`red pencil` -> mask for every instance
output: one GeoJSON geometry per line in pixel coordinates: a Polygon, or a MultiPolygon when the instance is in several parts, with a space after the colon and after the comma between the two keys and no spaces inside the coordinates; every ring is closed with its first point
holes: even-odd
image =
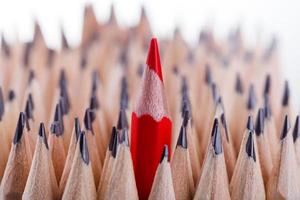
{"type": "Polygon", "coordinates": [[[158,47],[156,38],[153,38],[150,43],[147,61],[146,62],[147,66],[144,72],[143,79],[141,83],[141,90],[136,102],[137,102],[135,110],[132,114],[131,137],[131,150],[139,196],[140,199],[147,199],[151,189],[156,170],[160,160],[161,151],[166,143],[170,148],[172,122],[168,116],[168,112],[164,90],[163,80],[158,47]]]}

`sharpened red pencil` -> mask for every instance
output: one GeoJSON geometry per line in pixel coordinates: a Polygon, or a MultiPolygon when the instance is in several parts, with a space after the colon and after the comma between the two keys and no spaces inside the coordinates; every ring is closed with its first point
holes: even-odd
{"type": "Polygon", "coordinates": [[[166,143],[170,147],[172,123],[168,115],[167,105],[164,90],[163,80],[158,47],[156,38],[153,38],[150,43],[147,61],[147,66],[144,72],[143,79],[141,85],[141,90],[136,102],[137,102],[135,110],[132,114],[131,137],[131,150],[135,173],[139,197],[141,199],[147,199],[151,189],[156,170],[160,160],[161,155],[161,151],[166,143]]]}

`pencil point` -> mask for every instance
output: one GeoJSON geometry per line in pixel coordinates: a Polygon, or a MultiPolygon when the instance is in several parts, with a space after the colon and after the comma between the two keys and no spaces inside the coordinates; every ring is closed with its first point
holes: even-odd
{"type": "Polygon", "coordinates": [[[293,132],[293,136],[294,142],[296,141],[299,136],[300,138],[300,123],[299,114],[296,118],[296,119],[293,132]]]}
{"type": "Polygon", "coordinates": [[[62,98],[62,103],[63,107],[62,110],[64,115],[68,114],[68,113],[70,109],[70,102],[67,89],[67,82],[65,72],[63,68],[60,73],[59,84],[60,94],[61,100],[62,98]]]}
{"type": "Polygon", "coordinates": [[[229,142],[229,138],[227,124],[225,116],[225,115],[224,111],[221,115],[221,120],[222,126],[223,126],[225,131],[226,137],[227,142],[229,142]]]}
{"type": "Polygon", "coordinates": [[[189,120],[190,118],[190,114],[188,110],[185,110],[183,113],[183,119],[182,126],[186,128],[189,120]]]}
{"type": "Polygon", "coordinates": [[[266,119],[270,119],[272,115],[272,114],[269,102],[269,97],[267,96],[265,96],[264,103],[264,118],[266,119]]]}
{"type": "Polygon", "coordinates": [[[5,56],[8,57],[9,57],[11,52],[10,49],[10,48],[4,37],[3,33],[2,32],[1,39],[1,49],[3,53],[4,51],[5,56]]]}
{"type": "Polygon", "coordinates": [[[89,108],[87,108],[85,113],[84,120],[84,125],[87,131],[88,130],[89,130],[93,132],[92,122],[94,121],[95,117],[95,113],[89,108]]]}
{"type": "Polygon", "coordinates": [[[15,94],[14,90],[10,89],[8,93],[8,101],[10,101],[10,102],[14,100],[15,98],[15,94]]]}
{"type": "Polygon", "coordinates": [[[110,16],[108,21],[111,25],[112,24],[117,22],[115,12],[114,6],[112,3],[110,10],[110,16]]]}
{"type": "Polygon", "coordinates": [[[2,89],[1,85],[0,88],[0,120],[1,122],[4,115],[5,109],[5,105],[2,89]]]}
{"type": "Polygon", "coordinates": [[[80,59],[80,69],[85,69],[87,65],[87,54],[84,50],[81,54],[80,59]]]}
{"type": "Polygon", "coordinates": [[[239,73],[236,74],[235,90],[238,94],[243,94],[243,87],[241,78],[239,73]]]}
{"type": "Polygon", "coordinates": [[[123,109],[127,109],[128,107],[128,98],[129,100],[128,93],[128,82],[126,77],[124,77],[126,76],[122,77],[121,83],[121,87],[120,102],[120,108],[123,109]]]}
{"type": "Polygon", "coordinates": [[[251,131],[254,131],[254,125],[253,121],[252,116],[249,115],[248,117],[247,124],[247,129],[251,131]]]}
{"type": "Polygon", "coordinates": [[[45,123],[41,122],[39,127],[39,131],[38,135],[43,138],[43,141],[47,149],[49,149],[47,139],[45,128],[44,124],[45,123]]]}
{"type": "Polygon", "coordinates": [[[181,146],[182,148],[187,149],[187,139],[186,130],[186,126],[185,128],[182,124],[180,131],[177,143],[177,146],[181,146]]]}
{"type": "Polygon", "coordinates": [[[78,116],[77,118],[76,116],[74,125],[76,137],[76,141],[78,141],[81,131],[80,122],[78,116]]]}
{"type": "Polygon", "coordinates": [[[122,129],[120,132],[120,144],[124,144],[123,143],[127,146],[129,147],[129,143],[128,130],[126,129],[122,129]]]}
{"type": "Polygon", "coordinates": [[[249,110],[253,110],[255,108],[256,104],[256,97],[254,89],[254,87],[251,83],[249,90],[249,93],[247,103],[247,109],[249,110]]]}
{"type": "Polygon", "coordinates": [[[150,44],[149,50],[148,51],[148,55],[146,63],[150,69],[151,69],[158,75],[161,80],[162,81],[163,81],[161,65],[160,60],[159,50],[156,38],[152,38],[150,44]]]}
{"type": "Polygon", "coordinates": [[[51,133],[57,136],[57,137],[62,135],[63,134],[61,122],[59,121],[56,121],[52,122],[52,123],[50,127],[51,133]]]}
{"type": "Polygon", "coordinates": [[[64,69],[61,69],[59,77],[59,87],[62,88],[67,84],[66,76],[65,71],[64,69]]]}
{"type": "Polygon", "coordinates": [[[115,126],[113,126],[111,133],[111,135],[109,143],[109,149],[108,147],[109,151],[112,151],[115,139],[116,136],[117,138],[117,130],[115,126]]]}
{"type": "Polygon", "coordinates": [[[55,54],[56,53],[55,50],[48,48],[48,50],[47,54],[48,52],[47,57],[47,66],[51,67],[52,66],[55,54]]]}
{"type": "Polygon", "coordinates": [[[285,81],[283,96],[282,101],[282,106],[287,106],[289,103],[289,99],[290,93],[288,81],[285,81]]]}
{"type": "Polygon", "coordinates": [[[266,96],[270,94],[271,81],[271,77],[270,74],[267,74],[265,81],[264,91],[263,95],[264,93],[264,96],[266,96]]]}
{"type": "Polygon", "coordinates": [[[119,130],[124,129],[128,129],[128,122],[125,110],[123,109],[122,108],[119,112],[119,116],[117,124],[117,129],[119,130]]]}
{"type": "Polygon", "coordinates": [[[89,155],[88,146],[86,138],[85,133],[83,130],[80,135],[79,141],[80,149],[81,156],[84,162],[84,163],[88,165],[90,160],[89,159],[89,155]]]}
{"type": "Polygon", "coordinates": [[[214,122],[212,132],[212,143],[214,150],[215,154],[217,155],[222,153],[223,152],[222,148],[222,144],[220,132],[219,128],[218,119],[214,119],[214,122]]]}
{"type": "Polygon", "coordinates": [[[181,81],[181,93],[183,97],[187,96],[188,90],[188,85],[187,81],[186,76],[182,76],[181,81]]]}
{"type": "Polygon", "coordinates": [[[91,98],[90,99],[90,104],[89,108],[93,110],[97,110],[99,107],[99,102],[97,97],[96,94],[92,94],[91,98]]]}
{"type": "Polygon", "coordinates": [[[112,147],[111,154],[114,158],[116,158],[118,149],[119,139],[118,134],[116,131],[116,135],[115,135],[112,147]]]}
{"type": "Polygon", "coordinates": [[[35,74],[33,69],[30,69],[29,72],[28,84],[30,84],[35,77],[35,74]]]}
{"type": "Polygon", "coordinates": [[[264,111],[261,107],[258,111],[257,115],[255,128],[255,132],[257,136],[261,135],[264,131],[264,111]]]}
{"type": "Polygon", "coordinates": [[[31,102],[29,98],[28,98],[26,102],[25,109],[26,118],[29,119],[34,119],[33,112],[32,102],[31,102]]]}
{"type": "Polygon", "coordinates": [[[168,162],[168,153],[169,155],[168,150],[168,145],[164,145],[161,157],[160,163],[161,163],[166,159],[168,162]]]}
{"type": "Polygon", "coordinates": [[[92,75],[92,94],[95,94],[96,90],[97,92],[98,86],[98,72],[95,68],[95,70],[93,70],[92,75]]]}
{"type": "Polygon", "coordinates": [[[284,121],[283,124],[281,138],[279,139],[283,140],[287,135],[290,129],[290,124],[289,120],[288,115],[285,115],[284,121]]]}
{"type": "Polygon", "coordinates": [[[253,158],[254,162],[256,162],[256,156],[255,149],[253,132],[251,131],[250,130],[246,144],[246,151],[247,155],[251,158],[253,158]]]}
{"type": "Polygon", "coordinates": [[[62,106],[61,104],[63,103],[59,102],[60,103],[56,104],[55,112],[53,122],[59,122],[60,124],[59,123],[60,128],[59,128],[62,133],[61,134],[63,133],[64,129],[63,119],[62,110],[62,106]]]}
{"type": "Polygon", "coordinates": [[[56,104],[54,117],[53,121],[61,121],[62,115],[61,111],[61,107],[59,103],[57,104],[56,104]]]}
{"type": "Polygon", "coordinates": [[[69,45],[64,31],[62,27],[61,28],[61,39],[62,45],[61,43],[62,49],[69,49],[69,45]]]}
{"type": "Polygon", "coordinates": [[[207,85],[211,85],[213,81],[212,80],[211,68],[209,64],[206,64],[205,67],[205,82],[207,85]]]}
{"type": "Polygon", "coordinates": [[[218,90],[218,89],[215,83],[212,83],[211,86],[212,93],[213,99],[214,102],[217,103],[220,97],[218,90]]]}
{"type": "Polygon", "coordinates": [[[20,112],[18,120],[17,125],[15,132],[14,138],[13,140],[13,144],[16,144],[21,140],[23,133],[26,121],[26,117],[24,113],[22,112],[20,112]]]}

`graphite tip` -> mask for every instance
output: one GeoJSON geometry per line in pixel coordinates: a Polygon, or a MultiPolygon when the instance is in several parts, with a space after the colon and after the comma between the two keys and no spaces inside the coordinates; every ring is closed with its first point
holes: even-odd
{"type": "Polygon", "coordinates": [[[49,149],[47,139],[45,128],[44,124],[45,123],[41,122],[39,127],[39,131],[38,135],[42,138],[45,145],[47,149],[49,149]]]}
{"type": "Polygon", "coordinates": [[[205,82],[208,86],[209,85],[213,82],[212,79],[211,68],[209,64],[206,64],[205,67],[205,82]]]}
{"type": "Polygon", "coordinates": [[[221,123],[224,128],[227,142],[229,142],[229,137],[227,124],[226,120],[225,113],[223,112],[220,117],[221,119],[221,123]]]}
{"type": "Polygon", "coordinates": [[[252,116],[249,115],[248,117],[247,124],[246,126],[248,130],[253,131],[254,131],[254,125],[252,116]]]}
{"type": "Polygon", "coordinates": [[[81,156],[84,162],[84,163],[88,165],[90,160],[89,159],[89,155],[88,146],[86,138],[85,133],[83,130],[80,135],[79,141],[80,149],[81,156]]]}
{"type": "Polygon", "coordinates": [[[256,162],[256,155],[255,151],[254,138],[253,131],[250,131],[248,137],[246,144],[246,151],[247,155],[251,158],[253,158],[254,162],[256,162]]]}
{"type": "Polygon", "coordinates": [[[76,140],[78,140],[81,132],[80,122],[78,117],[77,117],[73,120],[75,121],[74,125],[76,137],[76,140]]]}
{"type": "Polygon", "coordinates": [[[93,94],[97,91],[98,85],[98,71],[97,70],[93,70],[92,75],[92,94],[93,94]]]}
{"type": "Polygon", "coordinates": [[[0,121],[1,121],[4,115],[5,109],[5,105],[2,89],[1,85],[0,87],[0,121]]]}
{"type": "Polygon", "coordinates": [[[11,54],[10,48],[4,37],[3,33],[2,32],[1,39],[1,49],[3,53],[4,53],[6,57],[9,57],[11,54]]]}
{"type": "Polygon", "coordinates": [[[119,140],[120,144],[124,144],[129,147],[129,143],[128,130],[126,129],[122,129],[120,132],[120,142],[119,140]]]}
{"type": "Polygon", "coordinates": [[[248,98],[247,103],[247,109],[249,110],[253,110],[255,108],[256,104],[256,95],[254,89],[254,87],[251,83],[249,90],[248,98]]]}
{"type": "Polygon", "coordinates": [[[109,151],[112,151],[115,139],[116,136],[117,138],[117,130],[115,126],[113,126],[111,133],[111,135],[109,143],[109,151]]]}
{"type": "Polygon", "coordinates": [[[92,124],[95,118],[96,117],[94,112],[89,108],[87,108],[85,113],[84,120],[84,125],[86,130],[88,130],[92,131],[93,134],[93,129],[92,124]]]}
{"type": "Polygon", "coordinates": [[[33,112],[32,104],[31,103],[29,99],[27,99],[25,107],[25,112],[27,120],[28,119],[34,119],[33,112]]]}
{"type": "Polygon", "coordinates": [[[126,77],[124,77],[126,76],[122,77],[121,83],[121,87],[120,102],[120,108],[123,109],[127,109],[128,107],[128,98],[129,100],[128,93],[128,82],[126,77]]]}
{"type": "Polygon", "coordinates": [[[266,96],[270,94],[271,82],[271,78],[270,74],[267,74],[265,81],[264,90],[264,91],[263,95],[266,96]]]}
{"type": "Polygon", "coordinates": [[[289,100],[290,92],[288,81],[285,81],[284,89],[283,93],[282,102],[282,106],[287,106],[289,104],[289,100]]]}
{"type": "Polygon", "coordinates": [[[281,138],[279,139],[283,140],[287,135],[290,129],[290,124],[289,120],[288,115],[285,115],[285,116],[282,129],[281,138]]]}
{"type": "Polygon", "coordinates": [[[258,111],[256,119],[255,130],[255,132],[257,136],[261,135],[264,131],[264,111],[261,107],[258,111]]]}
{"type": "Polygon", "coordinates": [[[243,86],[241,78],[239,73],[237,73],[236,76],[235,87],[235,91],[239,94],[243,94],[243,86]]]}
{"type": "Polygon", "coordinates": [[[125,110],[123,109],[122,108],[119,112],[119,115],[117,125],[117,129],[119,130],[124,129],[128,129],[128,122],[125,110]]]}
{"type": "Polygon", "coordinates": [[[69,49],[69,45],[65,34],[63,29],[61,26],[61,45],[62,49],[69,49]]]}
{"type": "Polygon", "coordinates": [[[80,67],[81,69],[85,69],[87,65],[88,61],[87,60],[87,54],[84,50],[81,54],[80,63],[80,67]]]}
{"type": "Polygon", "coordinates": [[[35,74],[33,69],[30,69],[29,71],[28,84],[30,84],[35,77],[35,74]]]}
{"type": "Polygon", "coordinates": [[[111,152],[112,157],[116,158],[118,149],[119,139],[117,132],[116,133],[116,137],[115,135],[114,139],[111,152]]]}
{"type": "Polygon", "coordinates": [[[8,93],[8,101],[10,101],[10,102],[14,100],[15,98],[15,94],[14,90],[10,89],[8,93]]]}
{"type": "Polygon", "coordinates": [[[182,126],[181,127],[177,143],[177,146],[181,146],[182,148],[187,149],[187,138],[186,131],[186,127],[182,126]]]}
{"type": "Polygon", "coordinates": [[[222,153],[223,152],[222,147],[222,143],[219,127],[218,119],[214,119],[213,127],[211,135],[212,135],[212,145],[214,149],[215,154],[217,155],[222,153]]]}
{"type": "Polygon", "coordinates": [[[212,95],[213,99],[214,102],[217,103],[220,97],[220,95],[216,84],[214,83],[212,83],[211,86],[212,95]]]}
{"type": "Polygon", "coordinates": [[[293,131],[293,137],[294,143],[296,141],[299,136],[300,138],[300,122],[299,115],[297,115],[293,131]]]}
{"type": "Polygon", "coordinates": [[[26,122],[26,117],[24,113],[22,112],[20,112],[18,120],[17,125],[15,132],[14,138],[13,140],[13,144],[15,144],[19,143],[20,139],[21,140],[23,133],[26,122]]]}
{"type": "Polygon", "coordinates": [[[65,86],[67,83],[66,73],[64,69],[62,69],[60,70],[59,79],[59,87],[62,88],[64,84],[65,86]]]}
{"type": "Polygon", "coordinates": [[[52,123],[50,127],[51,133],[57,136],[57,137],[62,135],[63,134],[61,122],[59,121],[56,121],[52,122],[52,123]]]}
{"type": "Polygon", "coordinates": [[[189,119],[190,119],[190,114],[188,110],[185,110],[183,114],[183,119],[182,126],[187,127],[189,119]]]}
{"type": "Polygon", "coordinates": [[[60,88],[60,98],[62,109],[62,111],[63,115],[67,115],[69,113],[70,107],[70,102],[66,86],[64,83],[60,88]]]}
{"type": "Polygon", "coordinates": [[[64,131],[64,125],[62,111],[62,103],[60,102],[57,104],[56,105],[55,112],[53,121],[55,122],[59,122],[61,124],[59,125],[62,132],[64,131]]]}
{"type": "Polygon", "coordinates": [[[97,110],[99,107],[99,102],[97,97],[96,94],[92,94],[91,98],[90,99],[90,104],[89,108],[93,110],[97,110]]]}
{"type": "Polygon", "coordinates": [[[272,115],[272,113],[269,101],[269,97],[267,96],[265,96],[264,101],[264,118],[266,119],[270,119],[272,115]]]}
{"type": "Polygon", "coordinates": [[[164,145],[161,157],[160,163],[161,163],[165,160],[169,161],[168,160],[168,153],[169,155],[168,150],[168,145],[164,145]]]}

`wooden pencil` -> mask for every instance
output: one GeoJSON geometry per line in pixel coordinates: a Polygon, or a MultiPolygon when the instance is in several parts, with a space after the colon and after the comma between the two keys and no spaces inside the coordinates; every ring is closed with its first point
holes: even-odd
{"type": "Polygon", "coordinates": [[[72,166],[67,183],[66,184],[62,199],[88,199],[95,200],[97,197],[96,189],[94,179],[89,152],[87,140],[84,131],[79,136],[78,144],[76,148],[73,162],[72,166]]]}
{"type": "Polygon", "coordinates": [[[175,194],[172,179],[171,170],[170,165],[168,159],[168,148],[166,144],[163,149],[163,153],[162,154],[160,163],[157,168],[153,183],[150,194],[149,195],[149,200],[160,199],[165,199],[175,200],[175,194]]]}
{"type": "Polygon", "coordinates": [[[224,156],[221,137],[220,133],[220,129],[218,119],[215,119],[213,123],[212,133],[211,136],[211,140],[208,146],[203,165],[201,171],[200,179],[195,194],[194,199],[230,199],[229,188],[228,178],[224,156]]]}
{"type": "Polygon", "coordinates": [[[29,172],[32,159],[30,151],[30,148],[28,139],[25,135],[25,127],[26,121],[25,114],[21,111],[17,124],[15,134],[13,141],[6,166],[1,183],[0,187],[0,191],[1,199],[21,199],[26,183],[29,172]]]}
{"type": "Polygon", "coordinates": [[[283,122],[282,129],[280,148],[280,150],[278,154],[272,171],[272,175],[268,182],[267,191],[267,199],[296,199],[300,197],[299,188],[299,180],[297,177],[299,176],[298,169],[297,159],[295,154],[295,150],[293,144],[293,140],[290,128],[290,124],[288,115],[286,115],[283,122]]]}
{"type": "Polygon", "coordinates": [[[51,157],[47,140],[45,128],[43,123],[41,123],[40,126],[35,150],[32,162],[27,180],[23,195],[22,194],[22,199],[49,199],[47,200],[55,199],[59,199],[59,193],[57,181],[55,175],[51,157]]]}

